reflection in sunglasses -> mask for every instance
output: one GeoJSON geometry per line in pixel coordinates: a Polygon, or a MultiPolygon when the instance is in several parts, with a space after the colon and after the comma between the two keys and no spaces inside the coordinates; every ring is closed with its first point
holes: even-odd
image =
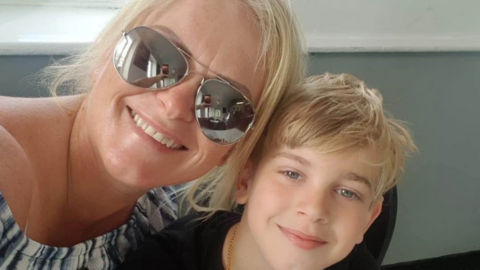
{"type": "Polygon", "coordinates": [[[177,82],[175,78],[165,78],[160,81],[160,87],[168,87],[173,85],[177,82]]]}
{"type": "MultiPolygon", "coordinates": [[[[181,82],[189,73],[188,58],[203,66],[188,54],[179,48],[167,38],[157,31],[148,27],[138,26],[127,33],[122,31],[123,37],[116,46],[114,53],[114,65],[119,75],[126,81],[133,85],[151,90],[159,90],[169,88],[181,82]]],[[[230,144],[239,140],[253,126],[255,114],[253,107],[248,97],[248,91],[242,91],[221,77],[217,76],[213,79],[202,80],[201,86],[197,90],[195,101],[195,113],[196,119],[206,137],[215,142],[223,144],[230,144]]]]}
{"type": "Polygon", "coordinates": [[[168,75],[169,73],[169,65],[165,64],[164,63],[161,67],[161,74],[163,74],[168,75]]]}

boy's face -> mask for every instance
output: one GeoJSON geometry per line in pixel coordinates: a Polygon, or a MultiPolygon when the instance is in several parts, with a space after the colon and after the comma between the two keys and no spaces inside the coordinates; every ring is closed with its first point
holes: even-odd
{"type": "Polygon", "coordinates": [[[354,151],[336,154],[324,154],[305,148],[292,149],[282,148],[269,154],[258,164],[254,173],[245,173],[238,186],[236,196],[237,202],[246,205],[240,228],[244,234],[250,234],[251,244],[273,269],[316,269],[323,269],[338,262],[347,256],[356,244],[362,242],[364,233],[379,214],[381,210],[382,199],[372,202],[373,197],[370,185],[374,186],[373,180],[378,178],[379,170],[364,161],[376,162],[376,158],[374,152],[364,151],[354,151]]]}

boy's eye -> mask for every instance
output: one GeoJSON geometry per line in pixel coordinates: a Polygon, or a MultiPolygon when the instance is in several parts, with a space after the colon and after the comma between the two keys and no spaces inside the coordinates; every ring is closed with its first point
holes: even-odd
{"type": "Polygon", "coordinates": [[[296,172],[290,171],[284,171],[283,174],[290,178],[297,180],[300,178],[300,174],[296,172]]]}
{"type": "Polygon", "coordinates": [[[348,199],[355,199],[359,197],[353,192],[349,190],[344,189],[340,189],[339,191],[338,189],[338,193],[342,196],[348,199]]]}

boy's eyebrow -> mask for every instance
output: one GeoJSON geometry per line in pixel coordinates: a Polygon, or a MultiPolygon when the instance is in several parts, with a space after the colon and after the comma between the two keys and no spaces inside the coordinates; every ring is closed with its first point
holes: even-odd
{"type": "Polygon", "coordinates": [[[366,185],[371,189],[372,187],[371,181],[368,178],[364,177],[352,172],[349,172],[347,175],[346,179],[349,180],[353,181],[360,182],[366,185]]]}
{"type": "Polygon", "coordinates": [[[283,152],[281,152],[274,155],[274,159],[276,157],[282,157],[296,161],[303,165],[307,166],[311,166],[311,164],[308,160],[301,157],[297,155],[289,153],[283,152]]]}

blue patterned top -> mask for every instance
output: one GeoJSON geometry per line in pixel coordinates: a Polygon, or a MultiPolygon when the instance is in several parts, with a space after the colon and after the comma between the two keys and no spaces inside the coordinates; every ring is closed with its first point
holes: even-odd
{"type": "Polygon", "coordinates": [[[152,190],[139,199],[130,220],[122,226],[97,238],[69,247],[55,247],[43,245],[28,238],[18,226],[1,192],[0,193],[0,269],[38,270],[43,269],[115,269],[125,258],[127,254],[138,248],[146,236],[159,231],[177,218],[177,205],[175,201],[175,193],[172,187],[160,187],[152,190]]]}

